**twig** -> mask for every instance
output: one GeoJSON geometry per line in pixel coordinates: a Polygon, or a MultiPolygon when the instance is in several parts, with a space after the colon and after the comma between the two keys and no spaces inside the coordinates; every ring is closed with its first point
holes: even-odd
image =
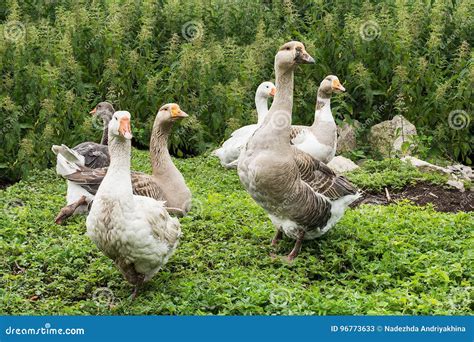
{"type": "Polygon", "coordinates": [[[19,265],[16,260],[14,263],[16,268],[17,268],[18,271],[14,273],[16,274],[20,274],[25,272],[25,268],[24,268],[20,266],[19,265]]]}
{"type": "Polygon", "coordinates": [[[391,202],[391,197],[389,193],[388,188],[385,188],[385,192],[386,196],[388,202],[391,202]]]}

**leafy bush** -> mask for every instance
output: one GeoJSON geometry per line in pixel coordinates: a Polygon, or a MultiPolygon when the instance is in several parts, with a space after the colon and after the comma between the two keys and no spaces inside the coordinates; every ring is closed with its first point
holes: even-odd
{"type": "Polygon", "coordinates": [[[381,161],[369,160],[365,161],[362,167],[348,174],[347,177],[356,185],[362,189],[370,191],[380,191],[387,187],[391,189],[401,189],[407,185],[412,185],[422,181],[440,185],[446,184],[449,176],[441,174],[421,172],[415,167],[398,159],[385,159],[381,161]]]}
{"type": "Polygon", "coordinates": [[[273,57],[278,46],[289,39],[302,40],[317,61],[316,66],[302,68],[296,75],[295,104],[295,123],[310,123],[313,116],[316,88],[326,74],[337,74],[349,92],[334,99],[334,112],[339,121],[346,115],[359,120],[366,127],[397,114],[403,114],[416,125],[422,134],[432,136],[432,153],[444,154],[468,163],[473,139],[469,133],[472,108],[472,81],[474,74],[472,54],[474,14],[469,0],[424,2],[362,1],[289,1],[215,0],[171,1],[132,0],[100,1],[44,0],[28,1],[8,0],[0,3],[0,68],[2,75],[0,86],[0,166],[3,178],[17,179],[34,167],[44,167],[52,163],[52,153],[47,153],[52,143],[76,144],[87,139],[98,139],[101,133],[86,114],[96,102],[107,99],[115,104],[116,108],[129,110],[135,118],[136,146],[147,146],[153,118],[157,109],[165,102],[175,101],[194,117],[173,137],[172,149],[176,155],[195,155],[222,141],[234,128],[255,121],[253,98],[258,83],[273,78],[273,57]]]}

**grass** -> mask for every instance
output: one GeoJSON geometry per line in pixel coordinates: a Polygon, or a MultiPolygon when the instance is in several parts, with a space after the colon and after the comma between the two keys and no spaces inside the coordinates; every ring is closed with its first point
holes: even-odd
{"type": "Polygon", "coordinates": [[[434,172],[427,173],[423,172],[411,165],[396,158],[389,158],[381,161],[369,160],[365,161],[362,168],[357,169],[346,176],[362,189],[369,191],[382,191],[385,187],[396,190],[399,190],[408,185],[413,185],[419,182],[426,182],[438,185],[446,184],[448,177],[447,175],[434,172]]]}
{"type": "MultiPolygon", "coordinates": [[[[66,183],[51,170],[33,172],[33,176],[0,192],[0,207],[5,209],[0,221],[0,267],[1,271],[0,314],[187,314],[208,315],[293,314],[304,315],[341,314],[471,314],[473,309],[472,298],[472,238],[474,214],[461,212],[452,214],[435,212],[432,207],[416,207],[405,201],[388,206],[364,205],[348,211],[336,227],[320,239],[305,243],[301,254],[292,265],[269,257],[273,227],[262,209],[256,205],[241,186],[235,171],[222,169],[213,157],[204,156],[185,160],[176,160],[194,194],[194,207],[189,216],[181,219],[184,236],[176,254],[158,275],[149,283],[134,302],[129,299],[131,289],[109,259],[102,255],[85,234],[85,218],[77,215],[64,226],[54,225],[53,219],[64,202],[66,183]]],[[[150,171],[147,153],[134,150],[133,167],[138,170],[150,171]]],[[[284,240],[277,251],[283,255],[291,250],[294,241],[284,240]]],[[[369,166],[356,177],[364,179],[374,171],[369,166]]]]}

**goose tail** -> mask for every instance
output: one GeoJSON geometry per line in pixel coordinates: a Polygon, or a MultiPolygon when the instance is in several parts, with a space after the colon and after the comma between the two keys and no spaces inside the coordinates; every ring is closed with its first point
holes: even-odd
{"type": "Polygon", "coordinates": [[[67,146],[63,144],[61,145],[53,145],[52,148],[53,153],[55,153],[57,157],[56,169],[56,173],[64,177],[80,170],[81,166],[84,166],[85,162],[84,156],[81,155],[72,149],[67,146]]]}
{"type": "MultiPolygon", "coordinates": [[[[81,170],[81,165],[73,161],[68,160],[68,158],[62,153],[58,153],[57,156],[56,170],[57,174],[62,176],[65,177],[76,172],[81,170]]],[[[83,164],[83,159],[82,162],[83,164]]]]}
{"type": "Polygon", "coordinates": [[[61,155],[67,160],[80,166],[84,166],[85,164],[85,157],[80,154],[67,146],[63,144],[61,145],[54,145],[52,146],[52,150],[57,156],[61,155]]]}

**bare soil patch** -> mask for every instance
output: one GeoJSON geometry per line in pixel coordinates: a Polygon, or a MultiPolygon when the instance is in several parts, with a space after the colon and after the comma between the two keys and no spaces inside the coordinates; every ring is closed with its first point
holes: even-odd
{"type": "Polygon", "coordinates": [[[380,192],[365,192],[362,197],[351,205],[353,207],[363,204],[371,204],[386,205],[402,199],[407,199],[418,205],[422,206],[431,203],[437,211],[444,212],[455,212],[462,211],[469,212],[474,211],[474,192],[467,190],[461,193],[458,189],[449,188],[438,185],[420,182],[414,185],[407,186],[401,190],[388,190],[388,197],[386,191],[380,192]]]}

